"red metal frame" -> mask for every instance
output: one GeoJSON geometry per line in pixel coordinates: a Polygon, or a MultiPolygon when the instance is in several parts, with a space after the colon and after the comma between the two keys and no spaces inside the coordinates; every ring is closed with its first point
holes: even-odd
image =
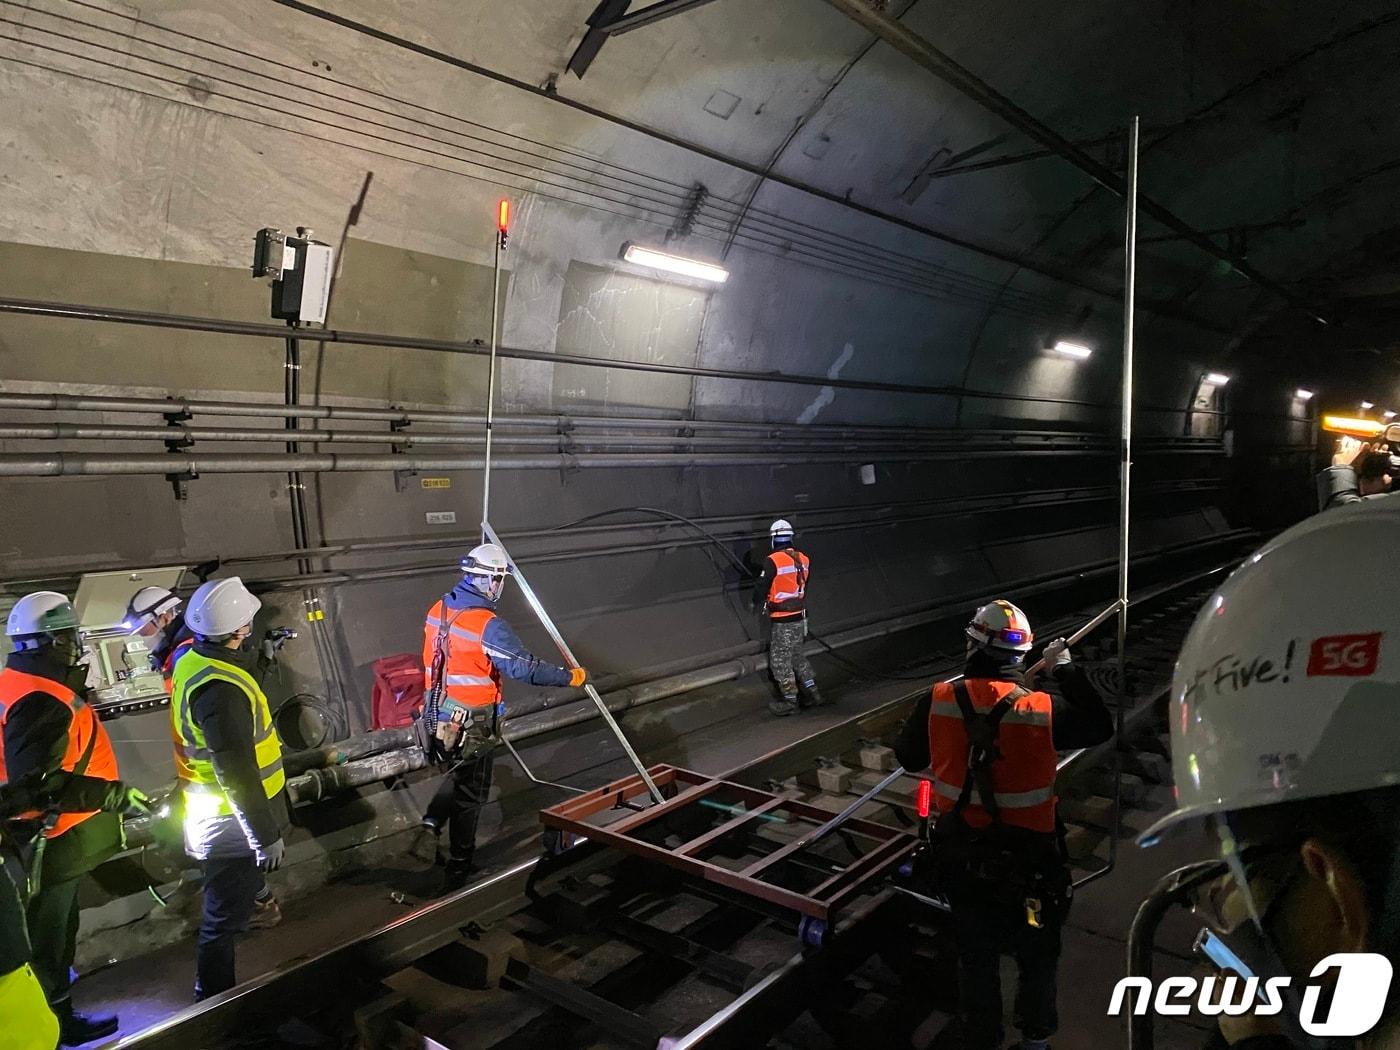
{"type": "MultiPolygon", "coordinates": [[[[601,842],[727,888],[826,922],[874,879],[910,854],[918,841],[913,835],[881,823],[852,818],[828,837],[807,843],[805,834],[829,821],[832,814],[818,807],[733,782],[710,778],[679,767],[661,765],[650,768],[649,775],[667,798],[664,803],[638,808],[650,799],[646,784],[635,774],[540,811],[543,825],[601,842]],[[766,839],[777,848],[737,871],[702,858],[705,852],[727,837],[759,821],[770,825],[780,818],[794,833],[790,841],[766,839]],[[861,855],[811,888],[801,889],[774,882],[802,854],[828,843],[839,834],[844,843],[859,841],[872,844],[861,855]],[[636,834],[708,799],[733,815],[701,834],[672,847],[642,840],[636,834]],[[611,821],[595,819],[618,813],[624,814],[611,821]]],[[[821,863],[830,864],[830,857],[820,857],[821,863]]]]}

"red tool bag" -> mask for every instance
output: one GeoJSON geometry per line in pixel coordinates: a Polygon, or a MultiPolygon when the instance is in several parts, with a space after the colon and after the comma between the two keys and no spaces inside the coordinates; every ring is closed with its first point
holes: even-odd
{"type": "Polygon", "coordinates": [[[404,653],[378,659],[372,665],[374,680],[372,698],[372,729],[404,727],[411,724],[424,702],[424,671],[420,655],[411,653],[404,653]]]}

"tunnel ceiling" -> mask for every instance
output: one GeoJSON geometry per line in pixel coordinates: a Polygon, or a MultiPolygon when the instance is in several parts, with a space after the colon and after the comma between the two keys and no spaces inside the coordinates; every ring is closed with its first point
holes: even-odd
{"type": "MultiPolygon", "coordinates": [[[[708,0],[601,43],[581,77],[574,72],[590,27],[630,5],[592,0],[265,0],[239,5],[161,0],[135,8],[108,0],[1,1],[3,77],[32,103],[13,112],[7,240],[227,266],[245,265],[247,232],[272,211],[339,228],[366,166],[381,169],[362,239],[454,258],[480,258],[460,233],[462,213],[504,186],[525,188],[557,212],[522,241],[542,287],[570,265],[615,265],[618,242],[644,232],[740,269],[696,338],[698,359],[719,366],[811,372],[840,367],[843,340],[864,336],[856,369],[873,378],[985,388],[1026,382],[1045,338],[1082,329],[1105,347],[1117,342],[1123,267],[1121,201],[1072,164],[859,26],[827,0],[708,0]],[[531,152],[510,176],[461,168],[463,149],[501,149],[531,152]],[[687,223],[685,198],[700,185],[708,195],[687,223]]],[[[1389,362],[1400,284],[1392,204],[1399,179],[1400,13],[1388,2],[1073,4],[891,0],[872,3],[1109,170],[1122,172],[1126,121],[1142,117],[1141,191],[1264,279],[1266,286],[1143,214],[1138,288],[1147,352],[1183,358],[1168,380],[1188,398],[1194,377],[1238,354],[1288,363],[1289,378],[1308,383],[1345,373],[1362,382],[1389,362]]],[[[507,337],[529,347],[555,346],[554,308],[526,297],[507,321],[507,337]]],[[[1109,400],[1112,377],[1103,369],[1060,392],[1109,400]]],[[[660,1],[630,0],[633,13],[660,1]]]]}
{"type": "MultiPolygon", "coordinates": [[[[1400,14],[1391,3],[1157,3],[1125,7],[1107,0],[1032,8],[1012,0],[980,4],[894,0],[878,5],[1040,120],[1112,166],[1122,168],[1121,130],[1131,113],[1143,116],[1142,191],[1293,292],[1301,307],[1283,313],[1308,330],[1307,307],[1343,328],[1319,340],[1331,351],[1370,349],[1383,342],[1400,278],[1394,255],[1393,197],[1400,171],[1400,125],[1392,117],[1400,97],[1400,14]]],[[[1081,172],[865,31],[821,0],[715,0],[605,41],[581,79],[565,69],[596,9],[593,0],[520,0],[515,4],[420,2],[391,5],[342,0],[334,11],[535,84],[551,83],[565,96],[901,218],[1007,254],[1026,256],[1108,287],[1120,278],[1119,201],[1081,172]]],[[[1287,304],[1144,217],[1140,277],[1142,298],[1241,338],[1287,304]]],[[[816,204],[788,198],[790,213],[816,204]]],[[[1299,345],[1319,344],[1309,331],[1299,345]]]]}

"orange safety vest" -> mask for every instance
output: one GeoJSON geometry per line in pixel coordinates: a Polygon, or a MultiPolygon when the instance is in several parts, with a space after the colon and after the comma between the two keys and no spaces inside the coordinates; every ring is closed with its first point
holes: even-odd
{"type": "Polygon", "coordinates": [[[161,671],[163,677],[165,689],[168,694],[173,693],[173,674],[175,663],[186,650],[194,644],[195,638],[187,638],[176,645],[168,652],[162,664],[161,671]]]}
{"type": "Polygon", "coordinates": [[[501,700],[500,676],[481,645],[486,625],[497,615],[492,611],[481,607],[462,610],[445,610],[441,599],[429,609],[425,622],[423,656],[425,692],[430,695],[434,687],[433,670],[439,647],[439,638],[446,632],[442,645],[444,654],[443,671],[444,679],[441,697],[468,707],[490,707],[501,700]]]}
{"type": "MultiPolygon", "coordinates": [[[[1057,759],[1052,736],[1052,701],[1047,693],[1029,691],[1016,700],[1000,721],[995,742],[1000,755],[989,767],[994,797],[1001,823],[1040,832],[1054,832],[1056,797],[1054,793],[1057,759]]],[[[935,809],[941,814],[952,812],[965,787],[971,743],[952,684],[941,681],[933,686],[929,720],[929,738],[935,809]]],[[[969,679],[964,682],[975,712],[986,715],[1000,700],[1018,688],[1014,683],[984,679],[969,679]]],[[[971,828],[985,828],[992,823],[991,814],[980,804],[975,784],[961,817],[971,828]]]]}
{"type": "Polygon", "coordinates": [[[810,572],[810,559],[803,553],[790,549],[772,551],[768,556],[775,570],[767,598],[767,603],[770,619],[777,620],[794,618],[805,613],[805,591],[810,572]]]}
{"type": "MultiPolygon", "coordinates": [[[[46,694],[68,706],[72,713],[67,744],[60,767],[62,771],[113,781],[119,780],[117,764],[108,734],[91,707],[66,686],[47,678],[22,672],[8,667],[0,671],[0,743],[11,706],[22,697],[35,692],[46,694]]],[[[53,827],[45,832],[47,837],[54,838],[95,815],[98,811],[61,814],[53,827]]],[[[2,747],[0,747],[0,783],[7,780],[2,747]]],[[[38,813],[28,813],[21,816],[32,817],[38,813]]]]}

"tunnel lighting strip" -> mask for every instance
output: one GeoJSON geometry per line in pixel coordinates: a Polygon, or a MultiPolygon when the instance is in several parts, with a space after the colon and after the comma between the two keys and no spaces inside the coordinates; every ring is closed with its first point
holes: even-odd
{"type": "Polygon", "coordinates": [[[1092,349],[1088,346],[1083,344],[1065,340],[1059,340],[1053,345],[1052,349],[1059,354],[1078,359],[1087,359],[1092,355],[1092,349]]]}
{"type": "Polygon", "coordinates": [[[727,281],[730,272],[725,268],[712,263],[689,258],[630,243],[624,244],[623,259],[629,263],[683,276],[719,284],[727,281]]]}
{"type": "Polygon", "coordinates": [[[1295,397],[1300,400],[1306,401],[1312,399],[1314,395],[1313,391],[1302,388],[1298,388],[1295,392],[1295,397]]]}
{"type": "Polygon", "coordinates": [[[1218,387],[1223,386],[1229,383],[1231,377],[1220,373],[1211,372],[1205,375],[1203,381],[1207,384],[1218,387]]]}

